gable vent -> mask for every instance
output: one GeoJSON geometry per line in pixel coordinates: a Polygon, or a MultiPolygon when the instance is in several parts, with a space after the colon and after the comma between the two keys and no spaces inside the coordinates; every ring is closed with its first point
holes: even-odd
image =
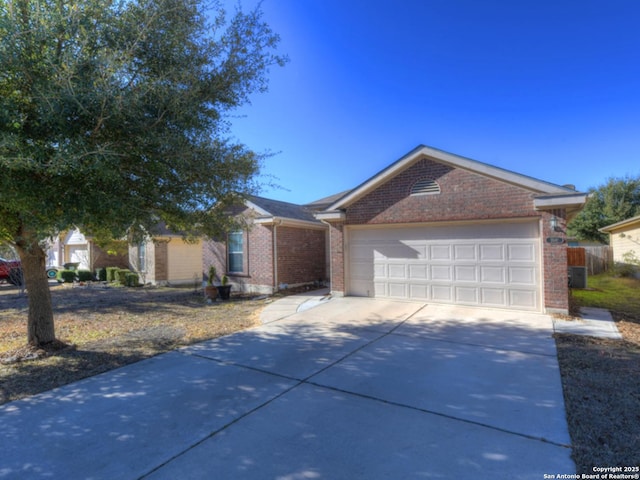
{"type": "Polygon", "coordinates": [[[438,183],[434,180],[430,179],[423,179],[416,182],[411,189],[410,195],[440,194],[440,187],[438,183]]]}

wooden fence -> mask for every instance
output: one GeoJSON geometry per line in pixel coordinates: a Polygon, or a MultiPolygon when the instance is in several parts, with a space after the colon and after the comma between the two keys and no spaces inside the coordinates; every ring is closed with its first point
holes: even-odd
{"type": "Polygon", "coordinates": [[[610,246],[604,245],[603,246],[571,247],[567,248],[567,260],[568,266],[586,266],[588,275],[595,275],[607,271],[612,263],[613,259],[613,254],[610,246]]]}

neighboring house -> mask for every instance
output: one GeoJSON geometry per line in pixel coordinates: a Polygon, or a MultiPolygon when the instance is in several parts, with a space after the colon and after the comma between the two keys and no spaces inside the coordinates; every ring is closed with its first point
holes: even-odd
{"type": "Polygon", "coordinates": [[[140,282],[144,284],[163,285],[200,285],[202,278],[202,239],[191,241],[185,240],[182,234],[174,232],[163,223],[159,223],[145,240],[138,244],[129,246],[129,260],[130,268],[139,274],[140,282]]]}
{"type": "Polygon", "coordinates": [[[314,217],[330,225],[329,234],[330,282],[333,294],[364,296],[477,306],[508,308],[548,312],[568,312],[566,223],[584,206],[587,196],[567,186],[559,186],[429,147],[419,146],[388,167],[324,207],[314,217]]]}
{"type": "Polygon", "coordinates": [[[217,238],[205,242],[203,250],[203,271],[208,272],[210,265],[216,268],[217,283],[223,275],[227,275],[235,291],[253,292],[270,294],[280,289],[313,283],[326,282],[328,262],[326,244],[328,226],[314,217],[314,209],[322,208],[322,204],[309,207],[253,196],[242,205],[238,206],[230,213],[243,219],[246,227],[227,234],[226,238],[217,238]]]}
{"type": "MultiPolygon", "coordinates": [[[[65,264],[72,263],[78,264],[78,269],[94,271],[98,268],[102,268],[110,266],[127,267],[127,256],[113,252],[106,251],[95,243],[94,238],[85,236],[78,228],[62,233],[48,242],[47,255],[47,267],[51,267],[62,268],[65,264]]],[[[121,243],[126,246],[126,242],[121,243]]]]}
{"type": "Polygon", "coordinates": [[[614,262],[623,264],[636,265],[640,260],[640,215],[602,228],[599,230],[610,235],[610,245],[613,251],[613,258],[614,262]]]}

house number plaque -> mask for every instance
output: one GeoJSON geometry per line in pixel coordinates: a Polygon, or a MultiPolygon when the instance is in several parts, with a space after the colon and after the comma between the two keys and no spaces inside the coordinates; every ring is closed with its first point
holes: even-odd
{"type": "Polygon", "coordinates": [[[562,237],[547,237],[546,240],[547,243],[554,244],[560,244],[564,243],[564,238],[562,237]]]}

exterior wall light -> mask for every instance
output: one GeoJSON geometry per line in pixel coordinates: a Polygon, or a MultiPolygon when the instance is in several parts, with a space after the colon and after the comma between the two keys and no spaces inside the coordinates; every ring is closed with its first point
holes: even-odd
{"type": "Polygon", "coordinates": [[[556,216],[552,216],[552,217],[549,222],[550,224],[551,229],[556,232],[560,231],[559,230],[559,222],[556,216]]]}

